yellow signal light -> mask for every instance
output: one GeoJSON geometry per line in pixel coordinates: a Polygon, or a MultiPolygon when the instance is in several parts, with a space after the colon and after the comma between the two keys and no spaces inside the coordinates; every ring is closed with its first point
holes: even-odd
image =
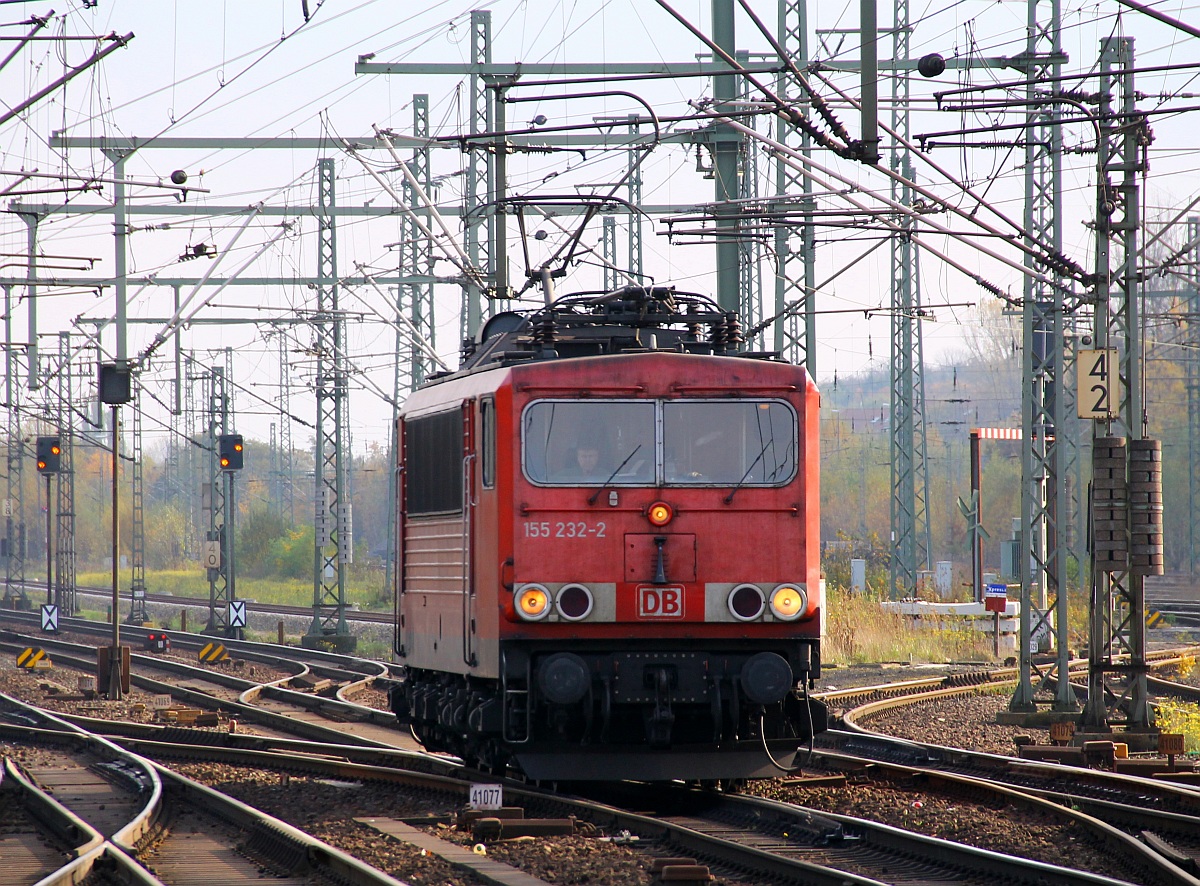
{"type": "Polygon", "coordinates": [[[548,591],[540,585],[530,585],[520,591],[517,598],[517,608],[520,615],[527,620],[539,620],[548,613],[550,605],[550,597],[548,591]]]}
{"type": "Polygon", "coordinates": [[[801,588],[795,585],[786,584],[778,587],[772,592],[770,606],[773,613],[777,618],[790,621],[795,619],[803,613],[807,606],[807,596],[801,588]]]}
{"type": "Polygon", "coordinates": [[[659,501],[650,505],[647,511],[647,518],[651,524],[657,527],[662,527],[668,524],[672,520],[674,515],[673,509],[669,504],[659,501]]]}

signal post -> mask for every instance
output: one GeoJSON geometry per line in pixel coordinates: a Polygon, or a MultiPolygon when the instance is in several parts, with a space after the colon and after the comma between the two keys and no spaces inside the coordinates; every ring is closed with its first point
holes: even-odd
{"type": "Polygon", "coordinates": [[[235,532],[236,516],[235,477],[244,465],[244,437],[239,434],[221,434],[218,438],[217,455],[225,494],[224,524],[219,528],[220,562],[225,572],[227,607],[224,632],[226,637],[233,639],[243,639],[244,619],[244,607],[236,606],[235,532]]]}
{"type": "Polygon", "coordinates": [[[119,554],[119,519],[120,437],[119,406],[132,400],[132,370],[127,360],[118,360],[111,363],[103,363],[99,366],[98,389],[100,402],[110,405],[112,427],[111,450],[112,492],[112,600],[111,604],[112,634],[111,646],[98,648],[97,690],[106,694],[110,700],[120,700],[130,687],[130,655],[128,647],[122,647],[120,643],[119,554]]]}
{"type": "Polygon", "coordinates": [[[46,480],[46,512],[47,604],[54,604],[53,585],[53,520],[54,510],[52,505],[51,484],[52,478],[59,473],[61,466],[61,442],[59,436],[43,436],[37,438],[35,453],[38,473],[44,475],[46,480]]]}

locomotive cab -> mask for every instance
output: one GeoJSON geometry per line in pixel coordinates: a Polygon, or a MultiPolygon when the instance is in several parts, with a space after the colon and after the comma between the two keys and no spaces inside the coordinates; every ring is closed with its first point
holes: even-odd
{"type": "Polygon", "coordinates": [[[704,299],[663,290],[630,289],[595,297],[571,297],[523,324],[507,323],[464,369],[412,394],[402,415],[396,651],[409,675],[393,692],[393,709],[423,743],[497,769],[514,760],[531,778],[555,780],[625,778],[744,778],[776,774],[791,763],[799,744],[826,727],[826,709],[807,692],[819,672],[823,601],[818,561],[817,392],[803,370],[768,356],[740,353],[736,322],[704,299]],[[722,332],[704,340],[696,331],[707,323],[722,332]]]}

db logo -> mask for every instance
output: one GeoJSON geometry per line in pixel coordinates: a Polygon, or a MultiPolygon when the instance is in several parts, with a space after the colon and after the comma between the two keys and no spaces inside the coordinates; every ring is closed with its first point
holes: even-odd
{"type": "Polygon", "coordinates": [[[682,619],[685,613],[683,588],[678,586],[637,586],[637,616],[641,619],[682,619]]]}

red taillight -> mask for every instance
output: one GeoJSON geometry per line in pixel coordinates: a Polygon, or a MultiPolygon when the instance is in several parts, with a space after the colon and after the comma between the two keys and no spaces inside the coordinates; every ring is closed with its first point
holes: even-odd
{"type": "Polygon", "coordinates": [[[585,586],[577,584],[570,584],[560,589],[556,602],[560,614],[565,620],[576,621],[586,618],[591,612],[593,607],[593,600],[591,592],[585,586]]]}
{"type": "Polygon", "coordinates": [[[744,584],[733,589],[728,598],[728,609],[733,616],[740,621],[749,621],[757,619],[762,615],[765,608],[765,601],[763,593],[756,585],[744,584]]]}

